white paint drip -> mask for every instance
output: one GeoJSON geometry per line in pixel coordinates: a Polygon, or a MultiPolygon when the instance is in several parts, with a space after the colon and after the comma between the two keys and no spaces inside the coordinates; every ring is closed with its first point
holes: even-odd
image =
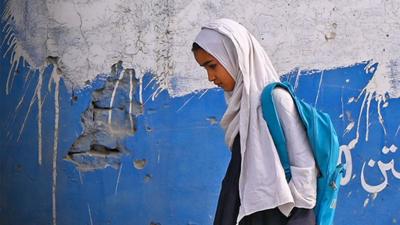
{"type": "MultiPolygon", "coordinates": [[[[366,104],[367,94],[366,96],[365,94],[364,99],[361,105],[357,122],[357,126],[356,135],[355,139],[352,140],[354,144],[354,146],[358,143],[359,137],[359,133],[361,118],[362,114],[364,110],[365,102],[366,104]]],[[[365,89],[365,87],[360,93],[360,94],[357,99],[359,99],[361,96],[363,92],[364,94],[365,89]]]]}
{"type": "Polygon", "coordinates": [[[377,198],[378,194],[379,193],[372,193],[372,197],[371,195],[373,201],[374,200],[377,198]]]}
{"type": "Polygon", "coordinates": [[[324,71],[322,71],[320,77],[319,86],[318,84],[318,89],[316,97],[314,104],[315,108],[317,105],[317,104],[320,92],[321,86],[323,79],[324,71]]]}
{"type": "Polygon", "coordinates": [[[348,133],[354,128],[355,122],[354,121],[350,123],[349,123],[344,132],[343,135],[344,136],[348,133]]]}
{"type": "Polygon", "coordinates": [[[395,136],[397,136],[399,132],[400,128],[400,125],[399,125],[396,131],[395,136]]]}
{"type": "Polygon", "coordinates": [[[115,190],[114,194],[117,195],[119,183],[120,181],[120,177],[122,169],[123,164],[121,163],[118,173],[117,179],[116,183],[115,190]]]}
{"type": "Polygon", "coordinates": [[[91,211],[90,205],[88,203],[87,205],[88,211],[90,223],[90,225],[93,225],[93,221],[91,211]]]}
{"type": "Polygon", "coordinates": [[[165,88],[160,86],[159,85],[151,96],[151,99],[154,101],[163,90],[165,90],[165,88]]]}
{"type": "Polygon", "coordinates": [[[379,122],[381,125],[385,135],[386,137],[387,133],[386,129],[384,125],[384,120],[381,113],[381,106],[380,106],[382,102],[382,98],[380,95],[378,99],[377,107],[379,122]]]}
{"type": "Polygon", "coordinates": [[[365,207],[367,206],[369,202],[369,198],[366,198],[363,204],[364,208],[365,207]]]}
{"type": "MultiPolygon", "coordinates": [[[[38,77],[38,81],[35,88],[34,94],[31,99],[28,109],[23,122],[19,131],[19,135],[18,136],[17,141],[20,140],[23,131],[25,127],[26,122],[29,115],[34,102],[37,100],[38,112],[37,120],[38,122],[38,164],[41,165],[42,163],[42,113],[43,103],[41,94],[43,81],[44,71],[43,67],[39,69],[38,77]]],[[[24,98],[22,98],[17,106],[16,110],[18,109],[24,98]]],[[[31,71],[27,74],[34,73],[31,71]]]]}
{"type": "Polygon", "coordinates": [[[56,201],[57,179],[57,168],[58,146],[59,124],[60,107],[59,102],[60,75],[57,71],[57,69],[54,65],[53,69],[50,83],[53,81],[55,84],[54,100],[55,99],[54,105],[55,111],[54,132],[53,152],[52,169],[52,219],[53,225],[57,225],[57,218],[56,201]]]}
{"type": "MultiPolygon", "coordinates": [[[[119,75],[118,80],[117,80],[113,90],[110,102],[109,108],[112,109],[116,93],[117,90],[119,85],[120,80],[122,80],[125,73],[125,70],[122,70],[119,75]]],[[[112,116],[112,110],[109,110],[108,121],[109,124],[111,124],[112,116]]]]}
{"type": "Polygon", "coordinates": [[[39,70],[39,74],[38,87],[37,91],[35,93],[37,99],[38,111],[38,117],[37,121],[38,131],[38,164],[41,165],[42,165],[42,121],[42,111],[43,111],[42,107],[43,107],[41,91],[42,93],[42,86],[43,82],[44,70],[39,70]]]}
{"type": "MultiPolygon", "coordinates": [[[[144,88],[144,90],[145,90],[151,86],[149,85],[152,85],[155,80],[155,78],[152,78],[144,88]]],[[[148,97],[144,102],[143,104],[145,105],[150,99],[154,99],[154,94],[153,94],[149,96],[148,97]]],[[[153,87],[155,86],[152,86],[152,89],[154,89],[153,87]]],[[[155,93],[155,92],[156,91],[152,92],[155,93]]]]}
{"type": "Polygon", "coordinates": [[[129,115],[130,123],[132,131],[133,133],[134,131],[134,127],[132,115],[133,103],[133,70],[128,70],[130,81],[129,100],[130,98],[129,107],[129,115]]]}
{"type": "Polygon", "coordinates": [[[299,80],[301,75],[301,71],[299,68],[298,71],[296,75],[296,78],[294,88],[296,90],[298,86],[299,80]]]}
{"type": "Polygon", "coordinates": [[[349,98],[348,103],[350,103],[354,102],[354,97],[350,97],[352,98],[349,98]]]}
{"type": "Polygon", "coordinates": [[[343,96],[343,92],[344,86],[342,86],[341,89],[341,99],[340,97],[341,103],[341,115],[340,113],[339,118],[341,118],[343,122],[345,121],[344,114],[344,107],[343,96]]]}
{"type": "MultiPolygon", "coordinates": [[[[27,113],[26,114],[23,122],[19,131],[19,135],[18,136],[17,141],[19,141],[23,131],[25,127],[26,122],[29,115],[32,107],[37,97],[36,95],[33,95],[30,102],[27,113]]],[[[35,88],[35,93],[37,93],[41,88],[41,84],[42,83],[38,82],[35,88]]]]}
{"type": "MultiPolygon", "coordinates": [[[[30,85],[31,81],[31,79],[29,79],[29,82],[26,88],[25,85],[27,81],[27,79],[25,79],[25,83],[24,86],[25,90],[16,107],[15,112],[14,119],[15,117],[17,112],[21,106],[23,102],[25,97],[30,85]]],[[[28,78],[30,74],[33,71],[29,70],[28,69],[27,75],[26,73],[25,78],[28,78]]]]}
{"type": "Polygon", "coordinates": [[[366,129],[365,140],[367,143],[369,136],[369,128],[370,124],[369,122],[370,108],[372,97],[372,93],[368,93],[366,94],[367,98],[367,104],[366,102],[367,106],[366,114],[365,129],[366,129]]]}
{"type": "MultiPolygon", "coordinates": [[[[13,35],[15,34],[11,32],[13,31],[12,29],[13,27],[9,24],[7,24],[3,27],[2,32],[3,33],[5,33],[5,37],[2,42],[0,46],[2,49],[5,44],[10,45],[11,41],[15,35],[13,35]]],[[[2,16],[4,19],[3,15],[2,16]]]]}
{"type": "Polygon", "coordinates": [[[77,167],[75,168],[77,169],[79,176],[81,186],[83,184],[83,180],[81,172],[79,168],[77,167]]]}
{"type": "Polygon", "coordinates": [[[139,78],[139,102],[142,106],[143,104],[143,78],[139,78]]]}
{"type": "Polygon", "coordinates": [[[128,70],[129,77],[130,81],[129,99],[130,99],[129,112],[130,115],[132,113],[133,101],[133,72],[132,70],[128,70]]]}
{"type": "Polygon", "coordinates": [[[175,112],[179,112],[180,111],[193,99],[194,95],[193,95],[188,99],[184,102],[184,104],[175,112]]]}
{"type": "MultiPolygon", "coordinates": [[[[376,92],[374,91],[369,91],[371,90],[370,86],[372,81],[370,81],[370,83],[363,89],[362,90],[359,95],[356,102],[358,102],[358,99],[365,93],[364,99],[361,106],[359,113],[357,125],[356,138],[356,139],[358,143],[359,135],[360,124],[365,105],[367,105],[367,108],[365,113],[366,115],[366,119],[365,121],[366,125],[365,129],[366,129],[365,141],[368,141],[369,135],[369,128],[370,124],[369,120],[370,110],[370,106],[373,96],[376,96],[376,92]]],[[[381,104],[378,104],[378,112],[380,111],[379,106],[381,104]]],[[[382,125],[384,127],[382,123],[382,125]]]]}
{"type": "Polygon", "coordinates": [[[200,99],[207,93],[209,89],[204,89],[202,93],[198,98],[199,99],[200,99]]]}
{"type": "MultiPolygon", "coordinates": [[[[18,68],[20,63],[20,60],[21,58],[17,59],[16,59],[15,63],[14,63],[9,71],[8,77],[6,83],[6,94],[8,95],[13,85],[14,80],[17,73],[18,68]]],[[[14,52],[12,56],[12,57],[15,56],[14,52]]]]}

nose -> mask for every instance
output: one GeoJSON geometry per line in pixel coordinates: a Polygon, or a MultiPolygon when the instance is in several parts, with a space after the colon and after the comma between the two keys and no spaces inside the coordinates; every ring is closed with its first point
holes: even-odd
{"type": "Polygon", "coordinates": [[[212,72],[208,72],[208,79],[211,83],[212,82],[214,81],[216,77],[215,76],[212,72]]]}

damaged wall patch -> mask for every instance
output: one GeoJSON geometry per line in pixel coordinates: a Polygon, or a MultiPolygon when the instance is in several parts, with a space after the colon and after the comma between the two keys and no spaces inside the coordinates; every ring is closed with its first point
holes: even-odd
{"type": "Polygon", "coordinates": [[[134,93],[139,82],[134,75],[134,70],[130,69],[124,69],[121,61],[113,66],[112,75],[106,78],[105,84],[93,91],[90,104],[86,111],[82,114],[81,120],[84,129],[82,133],[73,144],[68,153],[65,159],[73,163],[82,171],[87,171],[101,169],[108,167],[119,168],[121,156],[128,153],[123,141],[126,138],[135,134],[136,130],[136,117],[142,113],[142,105],[132,97],[132,91],[134,93]]]}

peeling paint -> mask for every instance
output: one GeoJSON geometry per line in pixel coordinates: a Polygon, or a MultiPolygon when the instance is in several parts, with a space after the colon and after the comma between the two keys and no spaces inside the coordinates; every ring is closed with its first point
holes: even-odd
{"type": "Polygon", "coordinates": [[[92,92],[92,100],[88,108],[82,115],[82,123],[84,130],[72,146],[65,160],[70,161],[77,165],[81,171],[85,171],[104,168],[110,166],[116,169],[120,167],[120,159],[122,155],[127,154],[123,141],[126,138],[135,134],[136,130],[136,117],[142,113],[142,105],[137,102],[133,97],[133,92],[137,89],[138,80],[132,78],[134,73],[133,71],[123,69],[122,63],[114,65],[112,70],[115,75],[110,77],[105,78],[105,84],[92,92]]]}
{"type": "Polygon", "coordinates": [[[150,181],[152,179],[152,175],[150,174],[146,174],[144,178],[144,182],[146,182],[146,183],[150,181]]]}
{"type": "Polygon", "coordinates": [[[218,122],[215,116],[211,116],[207,118],[207,119],[211,125],[214,125],[218,123],[218,122]]]}
{"type": "Polygon", "coordinates": [[[140,160],[135,160],[133,164],[136,169],[140,170],[144,169],[145,165],[146,167],[147,161],[146,159],[142,159],[140,160]]]}

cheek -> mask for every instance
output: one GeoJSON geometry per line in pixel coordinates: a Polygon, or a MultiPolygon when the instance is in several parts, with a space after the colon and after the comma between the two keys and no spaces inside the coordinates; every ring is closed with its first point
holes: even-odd
{"type": "Polygon", "coordinates": [[[225,70],[220,72],[223,72],[223,81],[225,84],[227,88],[227,91],[231,91],[233,90],[235,85],[235,81],[231,75],[224,69],[225,70]]]}
{"type": "Polygon", "coordinates": [[[228,85],[229,89],[229,91],[233,91],[234,88],[236,83],[233,79],[231,79],[228,85]]]}

